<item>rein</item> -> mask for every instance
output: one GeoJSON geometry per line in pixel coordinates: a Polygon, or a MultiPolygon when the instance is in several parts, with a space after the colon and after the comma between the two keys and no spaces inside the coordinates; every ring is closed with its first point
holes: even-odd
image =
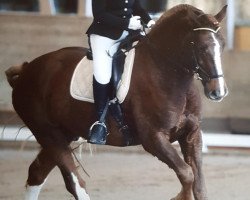
{"type": "MultiPolygon", "coordinates": [[[[140,31],[131,31],[128,36],[123,39],[116,42],[115,43],[115,44],[111,46],[111,48],[118,43],[120,43],[120,44],[116,53],[112,56],[108,49],[107,53],[109,56],[109,57],[113,58],[118,57],[122,54],[128,53],[128,52],[134,48],[136,48],[139,44],[140,43],[134,44],[133,43],[137,41],[138,41],[146,35],[142,35],[140,31]]],[[[143,33],[145,33],[144,30],[143,33]]]]}

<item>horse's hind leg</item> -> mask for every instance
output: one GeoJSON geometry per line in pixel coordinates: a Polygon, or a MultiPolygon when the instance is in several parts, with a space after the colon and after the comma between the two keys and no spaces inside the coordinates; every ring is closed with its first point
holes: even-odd
{"type": "Polygon", "coordinates": [[[28,179],[26,185],[26,189],[25,200],[37,200],[38,198],[38,196],[42,187],[45,182],[46,178],[50,172],[55,166],[55,162],[53,160],[50,156],[50,153],[44,149],[42,149],[36,158],[30,166],[29,168],[28,179]]]}
{"type": "Polygon", "coordinates": [[[43,148],[36,159],[31,165],[29,169],[29,177],[27,183],[27,187],[26,200],[37,200],[40,191],[44,183],[47,176],[52,169],[56,166],[58,166],[62,173],[65,183],[67,190],[78,200],[89,200],[89,197],[85,189],[85,183],[78,174],[76,166],[69,146],[69,142],[62,133],[60,129],[53,127],[42,125],[44,126],[36,126],[36,128],[32,131],[37,133],[36,134],[37,139],[43,148]],[[45,133],[47,134],[40,134],[45,133]]]}
{"type": "Polygon", "coordinates": [[[29,173],[27,182],[25,200],[37,200],[39,194],[42,187],[45,182],[46,178],[52,169],[56,166],[58,166],[63,176],[67,190],[78,200],[88,200],[90,199],[88,195],[85,190],[85,182],[81,178],[78,172],[70,149],[64,140],[64,138],[61,134],[61,136],[55,140],[58,142],[53,142],[48,145],[44,146],[44,147],[30,166],[29,169],[29,173]],[[59,142],[60,144],[56,143],[59,142]]]}
{"type": "Polygon", "coordinates": [[[195,200],[208,200],[207,195],[202,167],[202,137],[200,129],[198,124],[199,124],[198,120],[194,117],[190,116],[187,124],[185,128],[186,134],[185,134],[179,139],[179,143],[186,162],[187,163],[192,167],[194,175],[193,193],[194,193],[195,200]]]}
{"type": "Polygon", "coordinates": [[[154,135],[153,135],[150,141],[152,143],[147,143],[143,144],[144,148],[149,152],[154,155],[160,160],[167,164],[168,166],[174,170],[178,177],[182,185],[182,189],[178,196],[172,199],[173,200],[192,200],[192,186],[194,178],[194,176],[191,168],[178,154],[178,153],[171,144],[165,132],[158,132],[154,135]]]}
{"type": "Polygon", "coordinates": [[[85,187],[85,183],[78,173],[71,151],[68,147],[64,147],[56,146],[58,147],[54,147],[51,150],[56,159],[56,163],[60,170],[64,179],[67,190],[78,200],[90,200],[89,196],[86,192],[85,187]]]}

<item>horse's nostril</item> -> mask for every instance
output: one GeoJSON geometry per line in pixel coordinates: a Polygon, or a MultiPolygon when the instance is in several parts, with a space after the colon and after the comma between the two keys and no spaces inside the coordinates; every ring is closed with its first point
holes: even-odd
{"type": "Polygon", "coordinates": [[[220,102],[227,94],[227,89],[224,90],[226,91],[221,91],[220,89],[216,89],[211,91],[206,90],[208,91],[205,90],[205,93],[208,98],[213,101],[220,102]]]}
{"type": "Polygon", "coordinates": [[[209,95],[211,99],[216,100],[221,99],[222,96],[219,90],[214,90],[210,92],[209,95]]]}
{"type": "Polygon", "coordinates": [[[219,96],[219,92],[216,90],[215,90],[211,92],[211,96],[215,97],[219,96]]]}

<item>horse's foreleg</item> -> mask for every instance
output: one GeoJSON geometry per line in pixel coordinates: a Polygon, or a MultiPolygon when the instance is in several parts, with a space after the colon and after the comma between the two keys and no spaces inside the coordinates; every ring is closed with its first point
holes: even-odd
{"type": "Polygon", "coordinates": [[[26,187],[25,200],[37,200],[38,198],[38,196],[42,187],[45,182],[46,178],[50,172],[55,166],[55,162],[53,160],[50,156],[49,152],[45,151],[47,150],[42,149],[36,158],[30,166],[29,168],[28,179],[26,185],[26,187]]]}
{"type": "Polygon", "coordinates": [[[197,118],[193,117],[189,117],[189,120],[186,126],[185,131],[188,131],[187,132],[184,136],[179,139],[179,143],[185,160],[192,168],[194,175],[193,193],[194,193],[195,200],[207,200],[207,194],[206,190],[204,177],[202,169],[202,137],[197,118]]]}
{"type": "Polygon", "coordinates": [[[171,168],[174,170],[178,177],[182,185],[182,189],[178,196],[172,199],[173,200],[192,200],[192,186],[194,178],[194,176],[191,168],[178,154],[178,153],[171,144],[165,132],[157,132],[151,139],[151,144],[148,143],[143,145],[145,149],[146,150],[157,157],[157,158],[165,163],[171,168]]]}
{"type": "Polygon", "coordinates": [[[66,148],[55,149],[54,154],[57,159],[57,165],[59,168],[63,176],[67,190],[78,200],[90,200],[90,198],[85,189],[85,183],[78,173],[76,165],[75,165],[73,157],[70,149],[66,148]]]}

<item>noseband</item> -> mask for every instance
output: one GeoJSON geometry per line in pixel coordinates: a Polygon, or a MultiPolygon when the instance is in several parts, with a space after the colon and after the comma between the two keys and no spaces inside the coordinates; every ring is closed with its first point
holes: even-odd
{"type": "MultiPolygon", "coordinates": [[[[191,41],[193,42],[190,42],[192,46],[191,48],[192,48],[193,57],[195,62],[194,74],[196,74],[196,77],[197,79],[202,81],[203,82],[208,82],[213,79],[217,79],[225,76],[223,74],[214,76],[210,76],[199,64],[197,60],[196,55],[194,50],[194,46],[195,42],[191,41]]],[[[221,28],[222,27],[218,27],[216,30],[209,28],[197,28],[193,29],[194,32],[199,31],[208,31],[214,33],[218,33],[218,32],[221,28]]]]}

